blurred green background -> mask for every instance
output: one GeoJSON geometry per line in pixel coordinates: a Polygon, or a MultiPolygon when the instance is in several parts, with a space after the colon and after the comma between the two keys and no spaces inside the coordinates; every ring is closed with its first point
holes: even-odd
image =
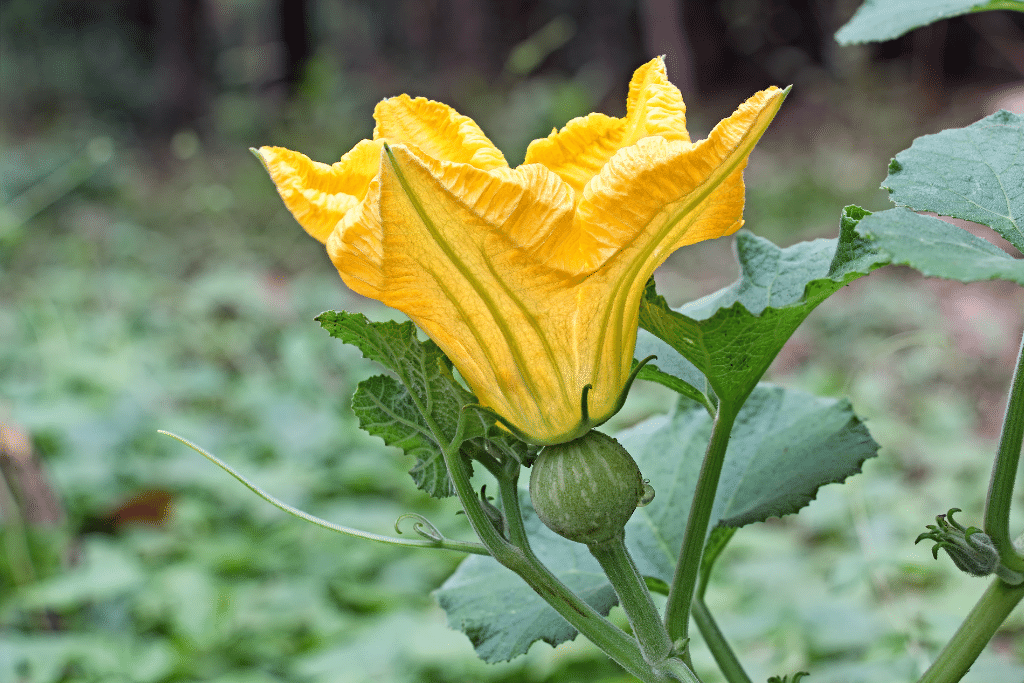
{"type": "MultiPolygon", "coordinates": [[[[377,370],[354,350],[328,338],[311,318],[324,309],[358,310],[380,319],[393,313],[346,290],[322,250],[288,215],[249,146],[283,145],[330,163],[371,131],[374,102],[402,91],[439,99],[474,117],[514,164],[522,160],[527,142],[591,110],[621,116],[631,70],[660,53],[686,98],[693,137],[700,137],[751,93],[770,84],[795,87],[748,166],[747,227],[782,244],[836,233],[843,204],[886,209],[886,162],[918,135],[970,123],[1000,107],[1023,111],[1024,21],[1005,12],[946,21],[882,45],[838,47],[830,36],[855,10],[856,0],[613,0],[587,3],[576,0],[281,0],[2,0],[0,7],[0,466],[0,683],[114,682],[311,683],[629,680],[589,644],[535,645],[527,656],[500,666],[483,665],[429,596],[461,559],[450,552],[401,550],[337,536],[286,516],[158,429],[174,431],[201,444],[289,503],[340,523],[387,534],[402,512],[419,511],[456,538],[471,535],[454,502],[427,500],[410,484],[407,459],[358,431],[347,405],[356,383],[377,370]]],[[[887,268],[839,293],[814,313],[775,362],[769,379],[828,395],[850,395],[884,451],[844,487],[828,486],[801,515],[750,527],[736,535],[707,598],[756,680],[806,668],[816,683],[914,680],[985,588],[912,542],[936,514],[961,506],[963,522],[979,522],[990,462],[1022,323],[1024,293],[1005,283],[960,284],[925,280],[909,271],[887,268]]],[[[661,291],[676,305],[735,279],[728,240],[683,249],[657,275],[661,291]]],[[[1024,681],[1024,614],[1017,610],[967,679],[976,683],[1024,681]]],[[[672,396],[641,381],[611,430],[670,408],[672,396]]],[[[696,664],[708,683],[720,680],[697,635],[696,664]]],[[[1014,522],[1022,520],[1024,494],[1019,487],[1014,522]]]]}

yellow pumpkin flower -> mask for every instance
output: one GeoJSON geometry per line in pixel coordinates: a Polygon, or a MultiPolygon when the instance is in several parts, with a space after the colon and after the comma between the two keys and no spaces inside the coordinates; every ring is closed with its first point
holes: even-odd
{"type": "Polygon", "coordinates": [[[440,103],[404,95],[377,104],[373,140],[363,140],[331,166],[286,149],[266,146],[258,151],[288,209],[311,235],[321,241],[348,287],[405,313],[445,351],[479,400],[517,434],[537,444],[571,441],[612,416],[621,406],[629,380],[637,332],[639,302],[647,279],[672,252],[683,246],[733,233],[741,227],[744,192],[742,174],[749,154],[782,103],[786,93],[775,87],[756,93],[698,143],[690,141],[685,125],[685,108],[679,92],[667,79],[662,58],[639,67],[631,81],[624,119],[591,113],[530,144],[524,164],[513,170],[473,120],[440,103]]]}

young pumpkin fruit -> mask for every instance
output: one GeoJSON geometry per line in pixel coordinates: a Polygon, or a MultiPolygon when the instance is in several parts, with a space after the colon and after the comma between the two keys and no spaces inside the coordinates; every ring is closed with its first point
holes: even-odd
{"type": "Polygon", "coordinates": [[[544,524],[563,537],[582,543],[591,544],[607,541],[621,531],[645,495],[645,483],[633,458],[615,439],[602,433],[592,430],[580,438],[569,442],[545,447],[534,462],[530,480],[530,495],[535,510],[544,524]]]}

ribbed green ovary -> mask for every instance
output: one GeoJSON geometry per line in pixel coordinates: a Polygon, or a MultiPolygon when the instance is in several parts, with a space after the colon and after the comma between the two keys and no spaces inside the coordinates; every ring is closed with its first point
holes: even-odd
{"type": "Polygon", "coordinates": [[[614,438],[593,430],[571,442],[546,447],[533,464],[530,482],[530,494],[536,512],[545,525],[560,535],[571,540],[589,544],[602,542],[618,534],[632,515],[644,493],[644,483],[638,467],[630,455],[614,438]]]}

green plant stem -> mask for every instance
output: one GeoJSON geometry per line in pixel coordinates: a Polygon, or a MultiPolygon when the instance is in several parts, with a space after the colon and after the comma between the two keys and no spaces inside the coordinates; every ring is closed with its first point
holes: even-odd
{"type": "Polygon", "coordinates": [[[664,661],[659,669],[676,680],[685,683],[701,683],[699,679],[693,672],[690,667],[681,660],[676,658],[671,658],[664,661]]]}
{"type": "Polygon", "coordinates": [[[530,546],[522,515],[518,491],[518,480],[521,467],[516,463],[510,463],[505,466],[502,471],[495,473],[498,480],[503,512],[504,511],[510,539],[513,544],[526,554],[529,559],[539,561],[534,554],[530,546]]]}
{"type": "MultiPolygon", "coordinates": [[[[470,481],[467,469],[459,452],[466,419],[461,419],[456,437],[442,451],[454,487],[470,523],[483,544],[498,562],[516,573],[578,631],[589,639],[628,672],[645,683],[665,683],[668,674],[655,671],[645,660],[637,642],[602,616],[561,582],[528,550],[517,547],[500,535],[484,511],[470,481]]],[[[509,520],[510,535],[518,535],[513,529],[523,523],[512,518],[520,515],[517,497],[506,483],[502,488],[502,493],[506,516],[509,520]]],[[[430,424],[436,438],[441,434],[436,425],[430,424]]]]}
{"type": "MultiPolygon", "coordinates": [[[[542,572],[549,572],[532,551],[524,525],[519,500],[517,482],[519,472],[517,467],[515,473],[498,479],[511,542],[522,551],[528,562],[534,564],[542,572]]],[[[671,643],[668,642],[665,654],[660,656],[660,666],[653,667],[667,675],[682,681],[700,683],[694,674],[680,661],[688,676],[681,679],[678,674],[678,668],[665,658],[671,650],[671,643]]],[[[646,594],[652,611],[653,623],[662,636],[657,636],[650,642],[658,642],[657,637],[667,639],[667,633],[662,625],[644,582],[641,591],[646,594]]],[[[643,581],[627,553],[631,569],[636,581],[643,581]]],[[[646,657],[643,639],[638,638],[641,652],[646,657]]],[[[620,603],[624,600],[618,592],[620,603]]],[[[627,552],[623,543],[623,553],[627,552]]],[[[553,575],[551,580],[558,581],[553,575]]],[[[635,625],[633,634],[637,633],[635,625]]]]}
{"type": "Polygon", "coordinates": [[[720,670],[729,683],[752,683],[725,637],[718,626],[702,597],[698,594],[694,599],[691,607],[693,617],[704,640],[716,661],[720,670]]]}
{"type": "Polygon", "coordinates": [[[1021,345],[1009,393],[1000,440],[995,458],[985,507],[984,530],[1000,553],[1001,564],[1018,573],[1024,571],[1024,559],[1012,543],[1009,526],[1009,518],[1014,488],[1024,436],[1024,338],[1021,345]]]}
{"type": "Polygon", "coordinates": [[[588,549],[598,561],[619,598],[619,602],[625,612],[647,662],[653,664],[664,661],[672,652],[672,642],[642,578],[624,543],[624,533],[621,529],[615,536],[604,542],[588,544],[588,549]]]}
{"type": "MultiPolygon", "coordinates": [[[[738,404],[721,400],[696,487],[688,518],[678,562],[670,587],[665,617],[666,626],[671,639],[675,642],[688,637],[690,609],[699,572],[712,509],[731,431],[739,408],[738,404]]],[[[683,657],[686,663],[690,664],[688,646],[683,657]]]]}
{"type": "Polygon", "coordinates": [[[1003,622],[1014,608],[1024,597],[1024,585],[1012,586],[996,577],[934,662],[920,679],[918,683],[956,683],[965,675],[1003,622]]]}

